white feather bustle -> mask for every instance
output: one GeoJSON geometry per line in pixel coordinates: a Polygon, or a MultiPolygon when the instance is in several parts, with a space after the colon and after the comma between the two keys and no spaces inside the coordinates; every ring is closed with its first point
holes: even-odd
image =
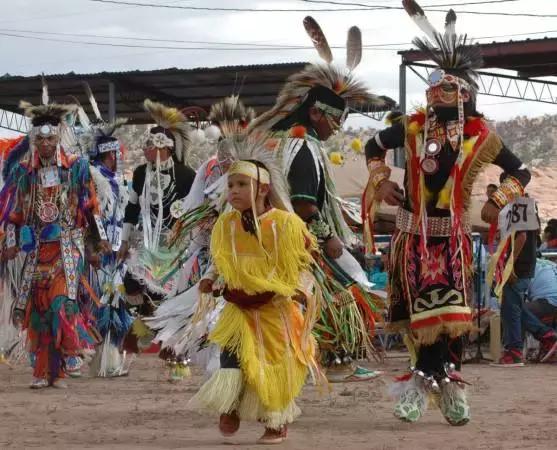
{"type": "Polygon", "coordinates": [[[204,129],[204,133],[207,140],[212,141],[217,141],[221,137],[221,133],[219,127],[215,125],[211,125],[204,129]]]}
{"type": "Polygon", "coordinates": [[[94,166],[90,164],[90,170],[91,176],[95,185],[96,192],[99,202],[101,210],[102,215],[105,216],[105,213],[111,213],[114,209],[115,203],[117,200],[114,196],[110,183],[102,173],[94,166]]]}
{"type": "Polygon", "coordinates": [[[200,129],[193,129],[189,134],[191,145],[203,145],[207,139],[204,130],[200,129]]]}

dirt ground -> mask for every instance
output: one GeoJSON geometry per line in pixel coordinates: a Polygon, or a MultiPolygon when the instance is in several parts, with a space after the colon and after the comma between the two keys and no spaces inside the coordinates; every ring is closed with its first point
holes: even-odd
{"type": "MultiPolygon", "coordinates": [[[[439,411],[431,408],[419,424],[402,424],[391,415],[392,403],[386,391],[392,377],[403,372],[405,359],[388,359],[381,369],[386,371],[382,377],[371,382],[334,385],[332,394],[321,396],[315,388],[308,386],[299,400],[304,415],[289,429],[289,440],[277,447],[285,449],[499,449],[557,449],[557,365],[533,365],[522,368],[496,368],[485,365],[467,365],[464,369],[465,378],[473,384],[470,390],[473,416],[471,423],[464,427],[452,428],[443,419],[439,411]]],[[[114,379],[71,379],[67,390],[47,389],[36,392],[29,389],[30,369],[21,367],[10,369],[5,365],[0,364],[0,448],[89,449],[251,449],[259,447],[253,443],[263,430],[260,424],[243,424],[233,444],[224,446],[216,427],[216,418],[201,416],[186,410],[186,403],[203,381],[199,373],[179,384],[166,383],[161,360],[145,355],[136,360],[129,377],[114,379]]]]}

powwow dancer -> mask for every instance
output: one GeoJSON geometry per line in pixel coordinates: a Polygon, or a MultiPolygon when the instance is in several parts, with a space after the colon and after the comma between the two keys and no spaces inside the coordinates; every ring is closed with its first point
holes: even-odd
{"type": "MultiPolygon", "coordinates": [[[[77,330],[79,311],[77,302],[80,288],[89,286],[83,274],[84,266],[84,241],[91,226],[99,220],[95,190],[91,179],[88,160],[67,154],[60,144],[65,125],[64,119],[67,114],[75,112],[75,106],[50,104],[34,106],[22,101],[22,107],[31,119],[32,128],[28,138],[24,139],[14,151],[14,162],[9,171],[4,188],[0,194],[0,223],[7,231],[5,258],[14,259],[20,251],[26,253],[22,276],[13,312],[14,322],[22,324],[27,331],[28,348],[35,359],[32,388],[40,388],[48,386],[66,387],[61,379],[65,376],[65,358],[79,356],[81,351],[77,330]]],[[[99,247],[101,252],[109,251],[108,243],[100,231],[95,237],[101,240],[99,247]]]]}
{"type": "Polygon", "coordinates": [[[489,223],[497,222],[499,210],[521,192],[531,177],[523,164],[509,151],[476,110],[477,84],[475,71],[482,63],[479,48],[467,45],[466,37],[455,33],[456,14],[452,10],[447,14],[444,34],[437,32],[429,22],[418,4],[414,0],[402,2],[406,11],[427,35],[427,39],[414,39],[414,44],[439,66],[431,75],[426,93],[427,107],[408,116],[400,116],[392,126],[376,134],[366,145],[366,156],[370,175],[363,201],[365,208],[365,233],[370,247],[372,246],[374,209],[382,201],[399,206],[391,248],[389,282],[389,320],[392,328],[407,331],[418,349],[416,366],[396,384],[394,391],[400,394],[394,413],[396,417],[409,422],[417,421],[426,411],[428,393],[440,393],[439,406],[444,417],[452,425],[464,425],[470,420],[470,413],[460,369],[464,335],[473,328],[469,303],[472,293],[472,258],[469,211],[472,186],[479,172],[489,163],[499,165],[509,176],[482,209],[482,218],[489,223]],[[395,182],[389,180],[390,170],[385,163],[386,150],[403,146],[406,153],[406,172],[403,192],[395,182]]]}
{"type": "MultiPolygon", "coordinates": [[[[158,332],[154,340],[161,343],[163,349],[167,348],[179,355],[186,355],[193,363],[206,367],[211,371],[218,361],[217,354],[212,346],[206,349],[204,345],[208,325],[214,322],[221,307],[215,308],[203,323],[192,324],[192,318],[199,299],[198,283],[210,266],[210,235],[218,216],[225,208],[224,191],[226,187],[226,177],[223,177],[233,160],[227,145],[216,146],[216,154],[203,163],[198,170],[190,192],[183,201],[176,202],[172,207],[172,213],[177,219],[168,243],[174,248],[178,258],[177,262],[169,268],[170,274],[182,266],[182,275],[186,280],[186,291],[173,298],[166,300],[147,321],[148,326],[158,332]]],[[[248,123],[255,115],[253,109],[245,107],[237,96],[230,96],[212,105],[209,115],[211,134],[214,140],[223,134],[238,136],[244,132],[248,123]]]]}
{"type": "MultiPolygon", "coordinates": [[[[18,284],[16,280],[21,270],[21,266],[22,262],[21,257],[8,261],[4,261],[3,253],[5,248],[6,230],[0,227],[0,363],[3,362],[10,364],[15,348],[21,343],[20,330],[14,326],[12,319],[12,309],[14,298],[17,294],[14,288],[18,284]]],[[[8,164],[8,159],[13,149],[16,148],[24,136],[10,139],[0,139],[0,174],[4,173],[4,166],[8,164]]],[[[0,175],[0,191],[4,185],[4,177],[0,175]]]]}
{"type": "Polygon", "coordinates": [[[366,276],[361,267],[347,250],[357,242],[345,221],[340,200],[337,196],[327,155],[322,143],[341,128],[348,111],[348,106],[367,105],[384,106],[389,103],[389,99],[376,97],[354,76],[353,71],[360,62],[362,53],[361,31],[353,26],[348,33],[347,56],[347,68],[332,65],[332,54],[322,30],[313,18],[305,17],[304,26],[325,64],[310,64],[302,71],[291,76],[280,92],[274,107],[254,120],[250,126],[252,134],[272,131],[283,166],[283,170],[289,182],[291,199],[295,211],[307,224],[323,251],[320,259],[325,275],[321,280],[327,301],[325,319],[315,328],[327,368],[327,375],[330,381],[352,381],[372,378],[377,373],[353,366],[352,358],[364,348],[368,357],[376,352],[371,343],[375,321],[379,314],[379,301],[371,297],[366,276]]]}
{"type": "Polygon", "coordinates": [[[91,173],[97,194],[102,224],[112,251],[105,255],[99,255],[93,243],[88,244],[87,259],[91,265],[91,273],[92,283],[97,289],[100,305],[96,310],[96,327],[102,338],[102,343],[97,347],[95,356],[90,365],[90,372],[95,376],[103,377],[127,374],[129,367],[125,367],[126,363],[121,353],[123,342],[134,320],[127,310],[123,288],[122,264],[117,259],[117,253],[121,246],[122,232],[125,208],[128,202],[128,190],[118,171],[123,152],[121,142],[112,134],[127,121],[121,119],[111,123],[100,123],[89,127],[88,132],[80,139],[82,147],[87,151],[91,164],[91,173]]]}
{"type": "Polygon", "coordinates": [[[128,274],[124,280],[129,301],[137,303],[139,316],[132,327],[132,333],[128,334],[124,347],[125,351],[137,353],[139,349],[137,337],[150,343],[152,335],[140,318],[151,316],[158,302],[183,290],[178,274],[162,286],[157,282],[158,271],[162,270],[166,260],[173,257],[173,251],[167,247],[166,240],[176,219],[171,215],[171,206],[175,201],[185,198],[188,194],[196,173],[185,164],[189,133],[191,129],[184,115],[178,110],[146,99],[143,105],[157,124],[145,133],[144,154],[147,162],[137,167],[134,171],[129,200],[125,212],[121,247],[118,255],[120,259],[125,259],[131,246],[130,239],[132,229],[141,221],[141,238],[138,243],[138,247],[127,261],[128,274]]]}
{"type": "MultiPolygon", "coordinates": [[[[242,140],[234,143],[238,158],[228,170],[228,201],[235,210],[221,215],[216,223],[211,236],[211,252],[215,271],[205,276],[200,285],[200,290],[205,294],[223,294],[226,304],[209,336],[209,341],[220,346],[222,352],[220,359],[221,366],[190,401],[190,407],[220,414],[220,431],[225,436],[230,436],[238,430],[241,420],[257,420],[265,425],[265,432],[258,442],[265,444],[280,443],[286,439],[287,427],[300,413],[295,401],[305,383],[308,372],[318,370],[314,358],[315,346],[311,331],[319,311],[311,282],[306,281],[303,275],[309,270],[313,260],[310,253],[315,247],[315,242],[302,221],[291,211],[285,184],[271,152],[266,149],[262,141],[247,143],[242,140]],[[298,298],[305,303],[305,315],[297,302],[298,298]]],[[[205,298],[198,312],[203,317],[209,301],[205,298]]]]}

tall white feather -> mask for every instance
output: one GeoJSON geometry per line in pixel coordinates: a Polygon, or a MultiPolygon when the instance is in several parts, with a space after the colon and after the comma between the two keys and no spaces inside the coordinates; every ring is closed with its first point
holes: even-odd
{"type": "Polygon", "coordinates": [[[44,105],[48,105],[49,101],[48,85],[47,84],[43,74],[41,77],[42,89],[42,104],[44,105]]]}
{"type": "Polygon", "coordinates": [[[99,108],[93,93],[88,82],[84,81],[83,83],[85,91],[93,111],[97,120],[102,121],[102,116],[99,108]]]}

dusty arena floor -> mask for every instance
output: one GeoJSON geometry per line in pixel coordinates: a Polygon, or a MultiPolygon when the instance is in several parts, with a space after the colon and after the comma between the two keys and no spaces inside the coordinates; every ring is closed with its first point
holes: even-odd
{"type": "MultiPolygon", "coordinates": [[[[289,440],[277,448],[311,450],[374,449],[557,449],[557,365],[534,365],[522,368],[495,368],[484,365],[466,365],[465,377],[474,384],[470,389],[474,420],[463,428],[450,428],[437,410],[430,410],[418,425],[400,423],[391,414],[392,403],[387,394],[387,384],[392,376],[403,373],[404,359],[388,360],[383,377],[370,382],[335,385],[330,395],[320,396],[314,388],[307,386],[299,402],[304,414],[290,429],[289,440]]],[[[259,424],[243,424],[233,444],[224,446],[216,427],[216,418],[199,416],[185,409],[185,404],[199,386],[202,377],[195,376],[177,385],[167,383],[159,360],[152,356],[142,356],[136,361],[128,378],[69,380],[69,390],[48,389],[36,392],[27,387],[31,372],[26,368],[9,369],[6,365],[0,365],[0,448],[87,449],[253,449],[255,440],[262,433],[259,424]]]]}

